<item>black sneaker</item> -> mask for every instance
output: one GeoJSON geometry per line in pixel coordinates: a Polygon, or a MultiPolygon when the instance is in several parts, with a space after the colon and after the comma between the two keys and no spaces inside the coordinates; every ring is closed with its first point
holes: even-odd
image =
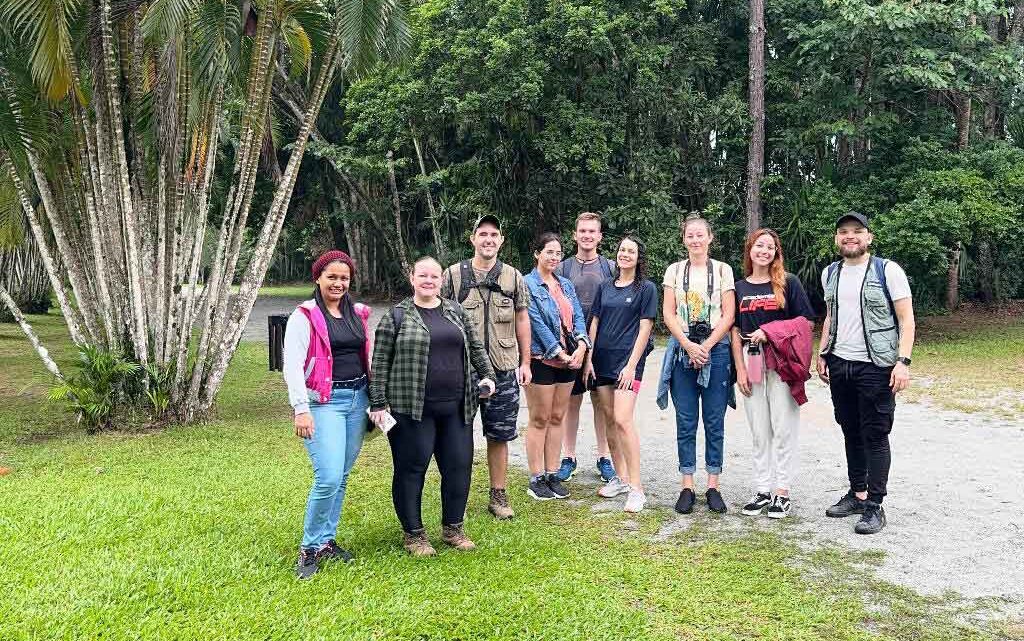
{"type": "Polygon", "coordinates": [[[550,500],[556,498],[549,486],[544,476],[539,476],[532,479],[529,484],[527,492],[529,496],[536,500],[543,501],[550,500]]]}
{"type": "Polygon", "coordinates": [[[884,509],[880,504],[870,501],[864,501],[863,513],[861,519],[855,524],[854,531],[859,534],[874,534],[879,532],[886,526],[886,518],[884,509]]]}
{"type": "Polygon", "coordinates": [[[693,510],[695,502],[695,492],[690,488],[684,488],[680,493],[674,508],[677,513],[684,514],[690,514],[693,510]]]}
{"type": "Polygon", "coordinates": [[[865,507],[865,501],[856,497],[855,493],[851,490],[845,495],[835,504],[826,509],[825,516],[836,518],[844,518],[856,514],[863,514],[865,507]]]}
{"type": "Polygon", "coordinates": [[[317,551],[312,549],[300,549],[296,570],[297,577],[301,580],[305,580],[311,578],[319,569],[319,564],[317,551]]]}
{"type": "Polygon", "coordinates": [[[354,559],[351,553],[337,545],[335,539],[330,539],[322,546],[317,551],[317,556],[318,560],[339,560],[344,563],[349,563],[354,559]]]}
{"type": "Polygon", "coordinates": [[[546,476],[546,480],[548,487],[554,498],[559,499],[563,499],[569,497],[569,492],[564,487],[556,475],[556,473],[551,473],[546,476]]]}
{"type": "Polygon", "coordinates": [[[753,516],[759,516],[765,508],[772,504],[771,494],[759,492],[751,499],[751,501],[742,507],[742,515],[753,516]]]}
{"type": "Polygon", "coordinates": [[[789,515],[791,508],[791,501],[787,496],[775,495],[767,512],[767,517],[775,519],[781,519],[785,518],[789,515]]]}
{"type": "Polygon", "coordinates": [[[727,507],[718,489],[716,488],[709,488],[706,492],[706,499],[708,507],[711,511],[719,514],[723,514],[727,512],[727,507]]]}

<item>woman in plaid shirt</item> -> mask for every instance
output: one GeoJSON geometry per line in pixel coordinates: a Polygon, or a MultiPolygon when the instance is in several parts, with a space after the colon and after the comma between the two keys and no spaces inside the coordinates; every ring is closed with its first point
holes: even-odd
{"type": "Polygon", "coordinates": [[[442,267],[434,258],[427,257],[417,260],[409,277],[415,294],[402,301],[383,317],[376,331],[372,366],[373,376],[369,391],[372,422],[380,425],[389,410],[397,423],[388,432],[394,467],[392,493],[395,509],[403,529],[403,545],[414,557],[435,555],[423,525],[420,511],[425,474],[431,457],[435,458],[441,477],[442,520],[442,541],[460,550],[472,550],[476,546],[464,533],[463,522],[469,492],[473,454],[472,422],[478,397],[487,397],[495,391],[494,372],[482,343],[476,335],[471,322],[459,304],[439,297],[442,283],[442,267]],[[470,371],[471,365],[481,380],[479,389],[472,387],[470,371]]]}

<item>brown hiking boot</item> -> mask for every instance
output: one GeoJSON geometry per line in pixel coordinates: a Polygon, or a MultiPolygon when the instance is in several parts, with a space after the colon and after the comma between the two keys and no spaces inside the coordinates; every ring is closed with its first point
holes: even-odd
{"type": "Polygon", "coordinates": [[[488,511],[500,520],[506,520],[514,517],[514,512],[510,507],[508,501],[506,489],[490,488],[490,493],[488,511]]]}
{"type": "Polygon", "coordinates": [[[415,557],[425,557],[437,555],[423,529],[417,532],[409,533],[403,533],[403,546],[409,554],[415,557]]]}
{"type": "Polygon", "coordinates": [[[476,545],[465,534],[462,523],[455,525],[443,525],[442,530],[442,541],[447,544],[461,551],[470,551],[476,549],[476,545]]]}

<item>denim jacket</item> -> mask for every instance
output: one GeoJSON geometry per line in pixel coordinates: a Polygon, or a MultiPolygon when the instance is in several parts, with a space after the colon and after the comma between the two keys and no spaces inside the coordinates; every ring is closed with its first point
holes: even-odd
{"type": "MultiPolygon", "coordinates": [[[[660,410],[667,409],[670,395],[671,380],[677,364],[682,363],[684,368],[691,368],[686,352],[675,337],[670,335],[663,358],[656,395],[656,403],[660,410]]],[[[702,367],[697,382],[699,386],[706,388],[710,377],[710,363],[702,367]]],[[[730,385],[727,404],[735,410],[737,406],[734,386],[730,385]]],[[[719,348],[723,345],[728,345],[728,337],[714,347],[719,348]]],[[[732,368],[733,377],[735,380],[735,368],[732,368]]]]}
{"type": "MultiPolygon", "coordinates": [[[[561,318],[557,303],[535,267],[524,279],[530,294],[529,316],[531,324],[531,356],[547,359],[553,358],[562,350],[561,341],[561,318]]],[[[586,328],[581,306],[572,283],[568,279],[555,275],[565,295],[573,306],[573,335],[588,348],[592,347],[586,328]]]]}

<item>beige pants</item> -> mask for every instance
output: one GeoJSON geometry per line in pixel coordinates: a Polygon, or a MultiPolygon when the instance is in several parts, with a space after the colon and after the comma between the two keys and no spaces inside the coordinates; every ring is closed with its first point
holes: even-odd
{"type": "Polygon", "coordinates": [[[797,446],[800,418],[799,406],[793,398],[788,387],[775,371],[765,369],[763,381],[752,386],[752,397],[743,397],[745,413],[753,435],[753,459],[757,492],[770,493],[776,488],[790,490],[795,473],[797,458],[797,446]]]}

